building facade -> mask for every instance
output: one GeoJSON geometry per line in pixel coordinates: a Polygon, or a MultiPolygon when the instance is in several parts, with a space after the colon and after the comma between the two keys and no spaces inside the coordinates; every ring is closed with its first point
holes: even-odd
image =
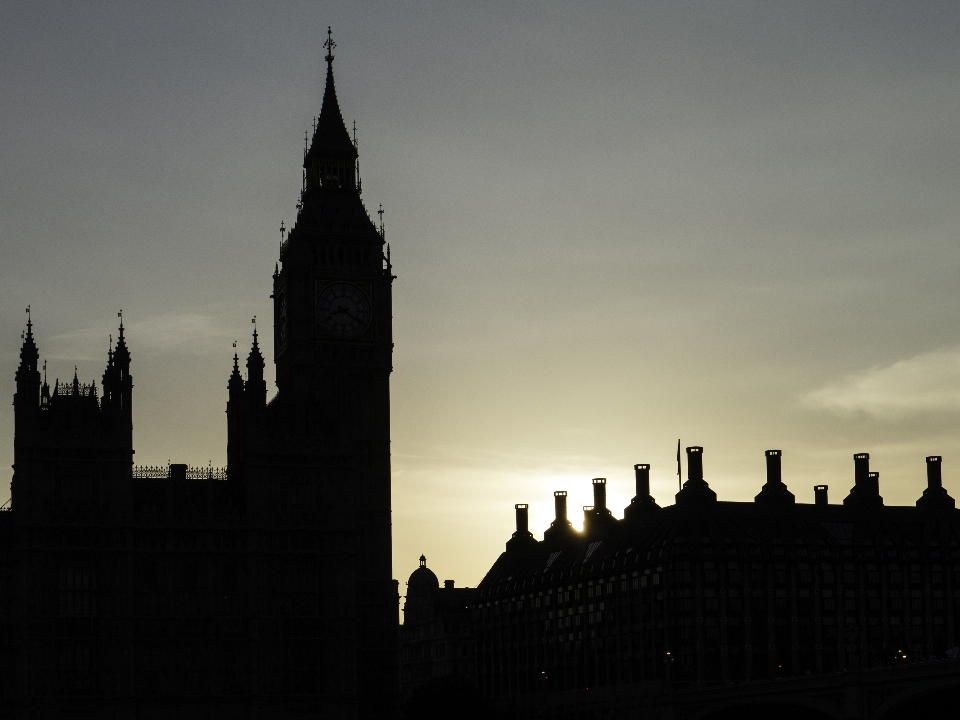
{"type": "Polygon", "coordinates": [[[540,542],[527,530],[526,505],[517,505],[517,531],[478,587],[474,606],[478,681],[484,694],[517,709],[520,717],[587,717],[597,697],[615,697],[625,717],[634,717],[647,699],[677,690],[871,668],[956,656],[960,627],[960,514],[941,483],[941,457],[927,457],[928,486],[914,508],[885,506],[867,454],[855,454],[855,484],[842,504],[829,504],[826,486],[816,486],[814,504],[799,504],[781,479],[779,450],[766,451],[767,481],[753,503],[719,501],[703,477],[701,447],[687,448],[688,478],[672,506],[660,507],[649,494],[649,465],[636,465],[636,494],[620,521],[607,509],[605,479],[593,479],[594,506],[584,508],[584,532],[575,531],[567,518],[566,492],[555,492],[556,517],[540,542]]]}
{"type": "Polygon", "coordinates": [[[468,686],[476,685],[475,649],[472,608],[476,595],[476,588],[456,588],[453,580],[445,580],[441,588],[437,577],[427,566],[425,557],[421,555],[419,567],[408,578],[403,609],[403,623],[400,628],[400,667],[402,694],[407,699],[422,688],[438,680],[456,678],[468,686]]]}
{"type": "Polygon", "coordinates": [[[32,323],[28,321],[16,377],[14,463],[11,504],[0,515],[0,714],[18,718],[92,717],[385,718],[395,711],[397,683],[397,584],[392,578],[389,390],[392,351],[391,270],[382,232],[371,220],[362,203],[357,150],[344,125],[334,86],[332,40],[328,37],[327,71],[321,111],[303,162],[303,184],[297,221],[283,242],[272,282],[277,393],[268,402],[260,340],[255,329],[243,376],[237,355],[227,387],[227,470],[133,467],[131,362],[122,324],[100,385],[56,381],[52,390],[42,374],[32,323]]]}

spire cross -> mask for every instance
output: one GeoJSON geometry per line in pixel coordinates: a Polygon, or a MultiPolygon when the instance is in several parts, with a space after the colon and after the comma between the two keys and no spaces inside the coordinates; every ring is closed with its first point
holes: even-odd
{"type": "Polygon", "coordinates": [[[332,66],[332,62],[334,58],[333,53],[334,48],[336,47],[336,43],[332,39],[332,33],[331,26],[328,26],[328,39],[324,42],[323,47],[327,49],[327,54],[325,58],[328,64],[328,65],[332,66]]]}
{"type": "Polygon", "coordinates": [[[381,236],[383,233],[383,218],[384,212],[383,207],[381,202],[379,205],[378,213],[380,224],[380,230],[381,236]]]}
{"type": "Polygon", "coordinates": [[[251,320],[251,321],[254,325],[254,330],[253,334],[255,339],[257,337],[256,316],[255,314],[251,320]]]}
{"type": "Polygon", "coordinates": [[[118,312],[118,316],[120,319],[120,328],[122,334],[123,326],[122,309],[118,312]]]}

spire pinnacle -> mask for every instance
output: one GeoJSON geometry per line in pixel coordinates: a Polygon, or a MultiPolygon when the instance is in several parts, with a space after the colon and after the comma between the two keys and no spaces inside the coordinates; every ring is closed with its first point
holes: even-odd
{"type": "Polygon", "coordinates": [[[328,62],[328,66],[332,68],[332,63],[334,59],[333,51],[337,45],[332,39],[332,31],[331,26],[328,26],[328,39],[324,42],[323,47],[327,49],[327,54],[324,59],[328,62]]]}
{"type": "MultiPolygon", "coordinates": [[[[123,371],[128,372],[131,356],[125,342],[124,332],[124,328],[121,309],[118,313],[120,320],[118,334],[118,338],[113,353],[112,359],[115,364],[127,369],[123,371]]],[[[111,344],[112,342],[112,334],[111,336],[111,344]]]]}

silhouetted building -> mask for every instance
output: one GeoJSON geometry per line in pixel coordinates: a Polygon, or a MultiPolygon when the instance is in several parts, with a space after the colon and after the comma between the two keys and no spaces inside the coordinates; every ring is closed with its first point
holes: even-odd
{"type": "Polygon", "coordinates": [[[521,717],[579,717],[605,699],[605,708],[636,712],[646,699],[670,690],[869,668],[946,656],[960,641],[960,514],[941,483],[941,457],[927,457],[928,486],[914,507],[885,507],[867,454],[855,454],[855,484],[841,505],[827,503],[827,487],[817,485],[814,504],[798,504],[781,479],[781,451],[766,451],[767,481],[753,502],[719,502],[702,473],[702,447],[687,447],[688,478],[671,506],[660,508],[650,495],[648,465],[636,465],[636,494],[619,521],[606,508],[605,479],[593,479],[594,506],[584,508],[584,531],[576,532],[567,520],[566,492],[555,493],[556,518],[539,542],[528,532],[526,505],[517,505],[517,531],[478,587],[475,614],[479,686],[485,694],[517,706],[521,717]]]}
{"type": "Polygon", "coordinates": [[[332,41],[328,40],[326,85],[311,144],[304,154],[302,195],[297,222],[283,242],[272,284],[277,394],[268,402],[263,360],[256,329],[243,378],[236,355],[227,389],[227,472],[173,465],[160,469],[133,467],[131,359],[122,325],[100,385],[56,382],[52,391],[40,371],[32,323],[28,322],[16,376],[13,502],[0,517],[0,715],[22,718],[82,717],[383,718],[394,713],[397,683],[397,584],[392,580],[389,385],[392,352],[391,271],[382,233],[370,219],[361,200],[357,150],[344,125],[334,87],[332,41]]]}
{"type": "Polygon", "coordinates": [[[476,596],[476,588],[456,588],[453,580],[445,580],[442,589],[436,576],[426,565],[426,558],[421,555],[419,566],[409,577],[403,610],[404,620],[400,630],[400,666],[402,694],[407,698],[422,687],[436,680],[454,677],[475,685],[474,637],[471,606],[476,596]]]}

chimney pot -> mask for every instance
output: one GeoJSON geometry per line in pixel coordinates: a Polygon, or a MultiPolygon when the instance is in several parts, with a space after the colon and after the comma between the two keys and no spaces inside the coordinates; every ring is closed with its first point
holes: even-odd
{"type": "Polygon", "coordinates": [[[454,580],[447,579],[449,580],[444,580],[444,589],[453,589],[455,584],[454,580]]]}
{"type": "Polygon", "coordinates": [[[815,497],[815,504],[818,505],[828,505],[828,485],[814,485],[815,497]]]}

